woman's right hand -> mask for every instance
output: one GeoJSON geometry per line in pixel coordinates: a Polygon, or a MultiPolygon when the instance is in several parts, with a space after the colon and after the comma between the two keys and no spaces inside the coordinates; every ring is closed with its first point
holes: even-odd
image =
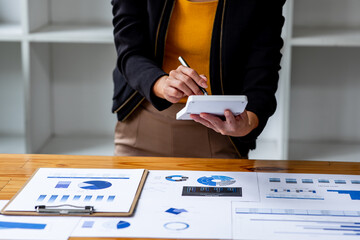
{"type": "Polygon", "coordinates": [[[204,75],[200,75],[193,69],[181,65],[175,70],[170,71],[169,76],[164,76],[158,79],[155,83],[153,87],[153,91],[156,96],[167,100],[172,103],[176,103],[180,101],[184,97],[194,95],[201,95],[203,94],[199,87],[207,88],[207,79],[204,75]]]}

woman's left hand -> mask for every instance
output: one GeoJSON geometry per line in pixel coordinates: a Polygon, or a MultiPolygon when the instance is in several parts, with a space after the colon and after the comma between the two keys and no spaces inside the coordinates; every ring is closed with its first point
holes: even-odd
{"type": "Polygon", "coordinates": [[[241,114],[235,117],[230,110],[225,110],[224,115],[226,120],[223,120],[217,116],[210,114],[206,113],[202,113],[198,115],[196,114],[192,114],[190,115],[193,120],[221,134],[236,137],[240,137],[245,136],[258,126],[258,118],[255,113],[246,110],[241,114]]]}

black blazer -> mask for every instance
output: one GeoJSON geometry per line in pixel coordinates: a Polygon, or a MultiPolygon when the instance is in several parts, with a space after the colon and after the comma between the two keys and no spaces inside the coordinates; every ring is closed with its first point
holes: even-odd
{"type": "MultiPolygon", "coordinates": [[[[246,95],[249,101],[246,109],[253,112],[259,117],[259,126],[245,137],[231,137],[232,141],[242,155],[255,148],[255,141],[264,128],[269,117],[275,112],[276,106],[275,94],[279,78],[280,62],[282,56],[280,51],[283,45],[281,34],[284,21],[281,10],[286,0],[219,0],[214,22],[211,46],[210,68],[211,92],[215,95],[246,95]]],[[[117,113],[118,120],[124,121],[145,98],[156,108],[161,111],[169,107],[171,103],[152,94],[152,86],[159,77],[167,74],[161,69],[163,59],[166,34],[175,0],[112,0],[113,10],[114,39],[118,57],[113,76],[114,85],[113,106],[112,112],[117,113]]]]}

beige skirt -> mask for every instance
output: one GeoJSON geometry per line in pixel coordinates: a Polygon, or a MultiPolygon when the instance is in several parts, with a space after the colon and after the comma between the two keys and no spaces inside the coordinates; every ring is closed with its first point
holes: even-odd
{"type": "Polygon", "coordinates": [[[174,104],[169,108],[163,111],[156,110],[148,101],[144,101],[130,116],[126,121],[117,123],[115,131],[115,156],[148,156],[171,157],[217,158],[241,158],[229,138],[218,133],[200,124],[190,120],[176,120],[176,113],[183,108],[186,104],[174,104]]]}

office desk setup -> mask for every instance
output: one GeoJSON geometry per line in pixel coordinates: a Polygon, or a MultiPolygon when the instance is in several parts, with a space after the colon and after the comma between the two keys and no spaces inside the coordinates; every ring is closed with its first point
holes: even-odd
{"type": "MultiPolygon", "coordinates": [[[[52,218],[53,223],[60,219],[70,219],[75,222],[68,239],[131,239],[135,238],[158,239],[242,239],[239,235],[246,239],[296,239],[295,233],[304,239],[339,239],[339,234],[345,239],[355,239],[359,237],[358,225],[360,221],[360,163],[336,162],[253,160],[219,159],[137,157],[85,156],[53,155],[28,155],[0,154],[0,200],[10,200],[24,185],[38,168],[133,169],[148,169],[149,173],[139,200],[135,214],[131,217],[111,218],[81,217],[68,217],[60,216],[52,218]],[[273,234],[281,234],[272,236],[269,229],[275,226],[285,225],[290,232],[279,229],[273,234]],[[260,227],[267,234],[267,238],[255,234],[260,227]],[[331,226],[337,222],[341,225],[331,226]]],[[[0,224],[9,224],[8,216],[0,216],[0,224]]],[[[44,217],[30,217],[40,219],[44,217]]],[[[24,222],[27,217],[22,217],[24,222]]]]}

